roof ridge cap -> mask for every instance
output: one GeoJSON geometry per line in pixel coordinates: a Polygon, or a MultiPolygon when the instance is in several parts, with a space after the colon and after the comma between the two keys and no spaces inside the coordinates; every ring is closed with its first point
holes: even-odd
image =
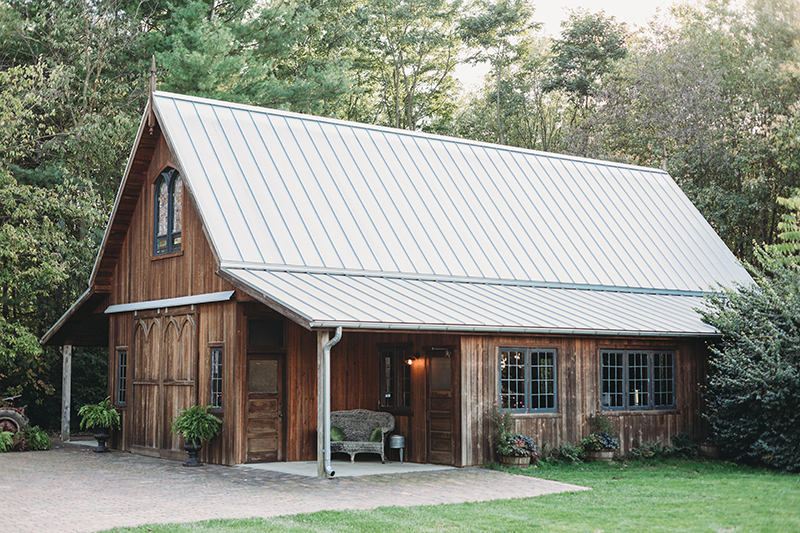
{"type": "Polygon", "coordinates": [[[661,168],[640,166],[628,163],[596,159],[565,154],[549,152],[458,137],[415,130],[407,130],[374,124],[351,121],[318,115],[289,111],[249,104],[220,100],[209,98],[162,91],[155,91],[154,97],[176,98],[186,101],[198,102],[225,107],[270,114],[302,120],[314,120],[326,123],[358,128],[403,136],[408,136],[439,140],[443,142],[457,142],[470,145],[548,158],[578,162],[617,168],[636,170],[669,176],[669,173],[661,168]]]}

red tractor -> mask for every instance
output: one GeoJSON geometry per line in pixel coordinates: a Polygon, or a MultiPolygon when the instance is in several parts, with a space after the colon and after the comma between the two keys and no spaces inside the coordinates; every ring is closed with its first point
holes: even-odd
{"type": "Polygon", "coordinates": [[[16,433],[26,428],[28,423],[28,419],[24,413],[25,407],[13,407],[13,400],[21,396],[15,396],[11,397],[0,399],[0,431],[8,431],[16,433]]]}

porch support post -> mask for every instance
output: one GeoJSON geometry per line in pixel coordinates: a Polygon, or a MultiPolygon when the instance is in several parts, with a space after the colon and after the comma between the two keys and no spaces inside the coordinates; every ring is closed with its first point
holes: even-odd
{"type": "Polygon", "coordinates": [[[317,331],[317,477],[322,478],[327,478],[325,470],[324,437],[324,412],[325,400],[324,396],[329,393],[325,386],[325,373],[329,371],[325,366],[324,348],[329,340],[329,330],[317,331]]]}
{"type": "Polygon", "coordinates": [[[66,442],[70,442],[70,417],[71,395],[71,365],[72,345],[62,345],[63,362],[62,385],[61,441],[66,442]]]}

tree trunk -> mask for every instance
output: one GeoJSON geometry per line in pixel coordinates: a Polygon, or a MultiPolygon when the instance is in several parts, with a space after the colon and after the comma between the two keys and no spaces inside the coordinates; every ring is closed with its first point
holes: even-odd
{"type": "Polygon", "coordinates": [[[497,122],[498,132],[498,139],[500,144],[505,144],[503,129],[501,109],[501,100],[500,93],[501,89],[502,67],[502,45],[498,54],[497,69],[496,103],[497,122]]]}

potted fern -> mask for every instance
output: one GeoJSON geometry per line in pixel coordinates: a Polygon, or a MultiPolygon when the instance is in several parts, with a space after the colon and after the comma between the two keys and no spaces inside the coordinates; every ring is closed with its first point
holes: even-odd
{"type": "Polygon", "coordinates": [[[222,420],[207,411],[211,406],[193,406],[181,411],[173,422],[171,430],[173,434],[181,434],[185,440],[184,449],[189,453],[189,459],[183,465],[189,467],[201,466],[204,464],[198,461],[197,456],[202,447],[202,443],[211,439],[220,434],[222,430],[222,420]]]}
{"type": "Polygon", "coordinates": [[[93,429],[95,438],[99,444],[94,451],[98,453],[104,453],[109,451],[105,444],[110,437],[110,431],[112,427],[120,428],[120,418],[119,413],[111,404],[110,397],[107,398],[96,404],[88,404],[81,407],[78,413],[82,418],[80,425],[81,429],[93,429]]]}

